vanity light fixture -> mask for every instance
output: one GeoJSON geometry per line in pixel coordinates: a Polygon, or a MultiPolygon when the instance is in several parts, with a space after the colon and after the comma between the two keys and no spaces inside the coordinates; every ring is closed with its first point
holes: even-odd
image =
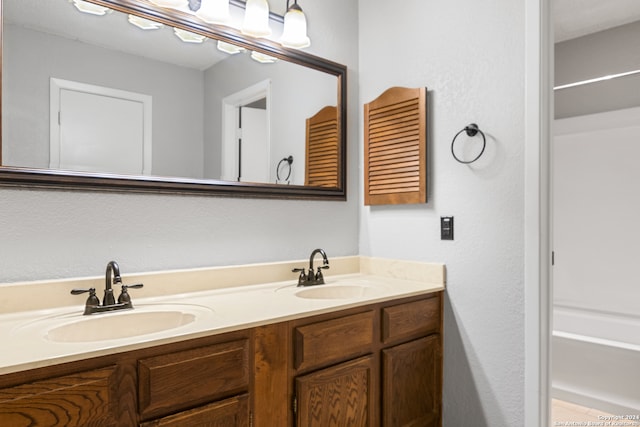
{"type": "Polygon", "coordinates": [[[258,52],[252,50],[251,54],[251,58],[260,63],[266,64],[278,62],[278,58],[258,52]]]}
{"type": "Polygon", "coordinates": [[[230,22],[229,0],[201,0],[200,7],[195,14],[199,18],[208,23],[219,24],[225,25],[230,22]]]}
{"type": "Polygon", "coordinates": [[[72,1],[77,10],[84,13],[100,16],[104,15],[111,12],[111,9],[88,2],[81,0],[69,0],[72,1]]]}
{"type": "Polygon", "coordinates": [[[206,37],[195,33],[174,27],[174,34],[184,42],[189,43],[203,43],[206,37]]]}
{"type": "Polygon", "coordinates": [[[148,0],[153,4],[162,7],[170,8],[174,8],[178,9],[188,7],[190,1],[186,0],[148,0]]]}
{"type": "Polygon", "coordinates": [[[269,5],[267,0],[247,0],[246,2],[244,19],[241,31],[243,34],[255,37],[266,37],[271,34],[271,30],[269,26],[269,5]]]}
{"type": "Polygon", "coordinates": [[[221,51],[231,55],[239,53],[245,51],[246,49],[242,47],[238,46],[219,40],[217,43],[217,49],[221,51]]]}
{"type": "Polygon", "coordinates": [[[143,30],[154,30],[163,27],[162,23],[157,22],[147,19],[134,15],[128,14],[128,22],[137,27],[143,30]]]}
{"type": "Polygon", "coordinates": [[[281,45],[285,47],[300,49],[310,46],[310,40],[307,34],[307,25],[306,18],[301,8],[297,3],[297,0],[294,0],[294,3],[288,9],[284,17],[284,27],[281,39],[281,45]]]}
{"type": "MultiPolygon", "coordinates": [[[[185,12],[192,13],[206,23],[220,25],[227,25],[238,29],[238,26],[233,24],[230,12],[230,5],[244,9],[244,16],[240,30],[242,34],[257,38],[269,37],[272,32],[269,23],[270,19],[269,4],[267,0],[147,0],[151,3],[161,7],[179,9],[185,12]]],[[[307,33],[307,19],[302,9],[295,0],[290,6],[290,0],[286,0],[287,11],[281,21],[279,16],[273,19],[283,22],[283,29],[280,43],[284,48],[302,49],[308,47],[311,43],[307,33]]],[[[200,43],[199,39],[189,38],[183,42],[200,43]]]]}

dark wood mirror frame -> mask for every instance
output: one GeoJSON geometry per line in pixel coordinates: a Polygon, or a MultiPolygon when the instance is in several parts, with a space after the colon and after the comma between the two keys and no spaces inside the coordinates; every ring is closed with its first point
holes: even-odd
{"type": "MultiPolygon", "coordinates": [[[[240,182],[213,180],[121,175],[64,171],[6,166],[0,166],[0,186],[18,187],[153,193],[206,195],[217,196],[292,199],[346,200],[346,66],[294,49],[285,49],[273,41],[248,37],[233,28],[206,24],[190,14],[171,9],[154,8],[152,4],[138,0],[87,0],[93,3],[119,11],[136,15],[206,36],[238,45],[248,49],[260,51],[284,60],[336,76],[338,85],[339,130],[340,142],[338,173],[338,187],[314,187],[297,185],[259,184],[240,182]]],[[[0,30],[2,29],[2,0],[0,0],[0,30]]],[[[2,165],[2,150],[0,150],[0,165],[2,165]]],[[[0,65],[2,60],[2,52],[0,48],[0,65]]],[[[2,40],[0,31],[0,44],[2,40]]],[[[0,118],[2,110],[0,105],[0,118]]]]}

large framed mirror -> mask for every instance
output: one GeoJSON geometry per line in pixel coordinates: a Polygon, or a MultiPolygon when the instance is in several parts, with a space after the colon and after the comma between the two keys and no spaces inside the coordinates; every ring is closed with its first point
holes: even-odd
{"type": "Polygon", "coordinates": [[[0,0],[2,17],[2,148],[0,158],[0,185],[95,190],[175,193],[253,197],[346,200],[346,66],[298,50],[284,48],[272,40],[249,38],[233,27],[208,24],[195,15],[201,0],[189,0],[189,9],[181,10],[160,7],[146,0],[91,0],[85,3],[67,0],[0,0]],[[107,8],[103,14],[81,12],[76,3],[107,8]]]}

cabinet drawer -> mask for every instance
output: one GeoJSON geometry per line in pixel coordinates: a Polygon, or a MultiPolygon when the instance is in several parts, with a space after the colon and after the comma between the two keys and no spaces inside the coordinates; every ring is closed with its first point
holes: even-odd
{"type": "Polygon", "coordinates": [[[437,332],[441,324],[440,315],[440,295],[436,295],[425,299],[383,308],[382,311],[382,342],[387,343],[397,340],[437,332]]]}
{"type": "Polygon", "coordinates": [[[374,323],[375,311],[368,311],[361,313],[324,321],[295,328],[294,333],[294,360],[295,368],[299,370],[322,366],[352,358],[370,352],[373,343],[374,323]]]}
{"type": "Polygon", "coordinates": [[[140,427],[173,427],[196,426],[219,427],[249,427],[249,412],[248,397],[247,394],[227,399],[211,404],[165,417],[157,420],[142,423],[140,427]]]}
{"type": "Polygon", "coordinates": [[[139,390],[139,409],[143,420],[167,414],[242,392],[247,391],[249,379],[248,356],[248,342],[244,339],[143,359],[138,362],[139,390]]]}
{"type": "Polygon", "coordinates": [[[77,373],[71,375],[34,382],[0,390],[0,426],[25,426],[29,425],[50,426],[62,425],[67,426],[84,426],[91,425],[114,426],[118,424],[113,414],[118,414],[118,404],[112,391],[117,389],[117,381],[115,377],[115,366],[102,369],[77,373]]]}

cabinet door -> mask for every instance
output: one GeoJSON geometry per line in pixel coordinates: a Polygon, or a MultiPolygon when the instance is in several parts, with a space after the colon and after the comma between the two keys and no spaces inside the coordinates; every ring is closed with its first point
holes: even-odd
{"type": "Polygon", "coordinates": [[[211,404],[198,408],[173,415],[157,420],[148,422],[141,424],[141,427],[194,427],[198,426],[215,427],[249,427],[249,418],[248,399],[247,395],[242,395],[211,404]]]}
{"type": "Polygon", "coordinates": [[[384,427],[408,426],[435,427],[440,425],[441,389],[441,360],[440,335],[433,335],[383,350],[382,361],[383,365],[382,392],[382,415],[384,427]]]}
{"type": "Polygon", "coordinates": [[[248,353],[249,346],[247,340],[243,339],[141,359],[138,363],[139,385],[139,408],[142,419],[156,418],[186,409],[245,392],[248,388],[249,380],[248,353]]]}
{"type": "Polygon", "coordinates": [[[0,426],[103,426],[132,425],[131,414],[124,414],[123,408],[119,407],[118,397],[115,392],[118,388],[115,366],[38,381],[10,388],[0,389],[0,426]]]}
{"type": "Polygon", "coordinates": [[[347,362],[296,378],[296,413],[297,427],[362,427],[372,425],[372,404],[374,404],[372,383],[373,367],[373,358],[369,356],[347,362]]]}

